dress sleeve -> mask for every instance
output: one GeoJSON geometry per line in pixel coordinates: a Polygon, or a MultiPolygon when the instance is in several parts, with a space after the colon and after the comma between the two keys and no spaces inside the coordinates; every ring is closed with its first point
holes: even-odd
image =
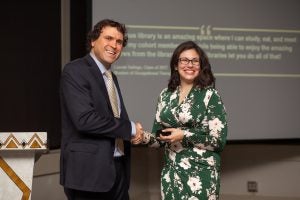
{"type": "Polygon", "coordinates": [[[164,89],[159,96],[158,99],[156,108],[156,112],[152,129],[152,132],[144,131],[143,139],[142,144],[146,144],[150,147],[159,148],[159,147],[163,147],[165,144],[165,142],[163,142],[157,139],[156,136],[156,131],[162,128],[162,127],[158,120],[158,117],[160,113],[160,109],[162,105],[162,95],[164,91],[164,89]]]}
{"type": "Polygon", "coordinates": [[[183,128],[184,132],[183,144],[190,146],[195,146],[199,148],[218,152],[222,151],[224,147],[226,142],[227,132],[227,120],[225,108],[221,99],[219,95],[216,90],[211,90],[214,91],[210,95],[205,97],[207,101],[206,109],[204,118],[199,126],[197,126],[194,128],[183,128]]]}

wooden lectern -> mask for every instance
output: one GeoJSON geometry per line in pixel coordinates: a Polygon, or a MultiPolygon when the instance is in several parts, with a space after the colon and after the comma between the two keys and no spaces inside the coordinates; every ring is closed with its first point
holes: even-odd
{"type": "Polygon", "coordinates": [[[0,132],[0,200],[31,200],[32,183],[34,164],[36,158],[40,156],[42,153],[46,153],[48,151],[47,144],[47,132],[0,132]]]}

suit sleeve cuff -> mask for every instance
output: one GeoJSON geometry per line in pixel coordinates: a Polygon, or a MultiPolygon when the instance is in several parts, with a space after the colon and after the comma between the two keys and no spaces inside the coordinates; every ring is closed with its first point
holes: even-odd
{"type": "Polygon", "coordinates": [[[136,135],[136,128],[135,123],[131,121],[131,125],[132,129],[131,135],[134,136],[136,135]]]}

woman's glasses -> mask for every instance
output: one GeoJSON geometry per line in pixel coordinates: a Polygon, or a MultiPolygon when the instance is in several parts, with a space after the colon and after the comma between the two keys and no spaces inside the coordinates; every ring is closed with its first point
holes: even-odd
{"type": "Polygon", "coordinates": [[[194,66],[200,66],[200,62],[199,59],[193,58],[195,59],[189,59],[185,57],[181,58],[179,58],[179,62],[184,65],[188,65],[190,63],[194,66]]]}

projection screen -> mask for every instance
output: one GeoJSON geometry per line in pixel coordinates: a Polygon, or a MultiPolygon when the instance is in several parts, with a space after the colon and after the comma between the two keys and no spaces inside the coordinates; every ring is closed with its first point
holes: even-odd
{"type": "Polygon", "coordinates": [[[161,90],[167,86],[169,75],[169,61],[173,51],[179,43],[188,40],[192,40],[198,43],[208,54],[216,80],[216,87],[221,95],[227,110],[229,126],[228,140],[240,140],[300,139],[300,133],[300,46],[299,42],[300,36],[300,0],[266,0],[262,1],[258,0],[249,1],[229,0],[224,1],[212,0],[208,1],[200,0],[154,0],[150,1],[142,0],[111,0],[109,1],[92,1],[92,25],[103,18],[110,18],[126,24],[128,28],[129,43],[118,62],[113,66],[113,70],[118,76],[127,110],[132,121],[140,121],[146,130],[151,130],[156,108],[157,98],[161,90]]]}

